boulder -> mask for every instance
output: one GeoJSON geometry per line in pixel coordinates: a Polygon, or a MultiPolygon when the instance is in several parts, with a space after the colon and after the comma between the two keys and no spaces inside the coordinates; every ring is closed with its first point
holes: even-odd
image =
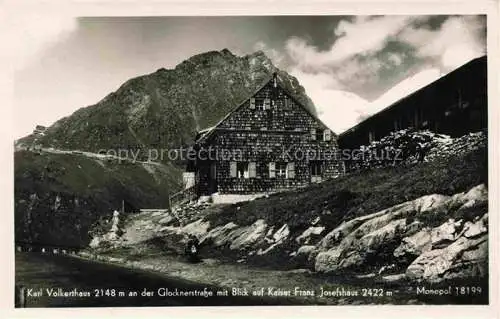
{"type": "Polygon", "coordinates": [[[378,272],[378,275],[382,275],[392,271],[397,268],[396,264],[392,263],[394,264],[385,265],[380,268],[378,272]]]}
{"type": "Polygon", "coordinates": [[[383,246],[404,231],[404,228],[406,224],[406,218],[391,221],[386,225],[375,230],[367,234],[360,239],[358,245],[358,250],[363,252],[368,251],[374,251],[378,250],[382,246],[383,246]]]}
{"type": "Polygon", "coordinates": [[[488,214],[485,214],[482,218],[478,218],[475,222],[466,222],[463,229],[463,236],[467,238],[472,238],[483,234],[487,232],[488,231],[487,224],[488,218],[488,214]]]}
{"type": "Polygon", "coordinates": [[[376,230],[386,226],[394,220],[401,220],[408,217],[412,213],[416,213],[416,216],[427,213],[432,212],[446,204],[450,197],[444,195],[432,194],[399,204],[370,215],[359,217],[343,223],[329,233],[320,241],[319,246],[324,249],[328,249],[333,247],[340,242],[349,239],[349,245],[353,245],[360,238],[376,230]]]}
{"type": "Polygon", "coordinates": [[[462,225],[462,220],[456,221],[451,217],[448,221],[437,227],[431,230],[431,243],[434,248],[444,243],[448,243],[454,241],[457,237],[459,230],[462,225]]]}
{"type": "Polygon", "coordinates": [[[232,230],[238,227],[235,223],[231,222],[223,226],[218,226],[212,229],[204,236],[200,239],[200,243],[201,242],[209,240],[214,247],[224,246],[226,243],[231,242],[232,238],[231,239],[232,230]]]}
{"type": "MultiPolygon", "coordinates": [[[[261,255],[265,254],[273,249],[277,246],[282,243],[287,239],[290,232],[287,224],[284,224],[281,228],[276,231],[272,236],[272,238],[268,238],[270,231],[267,232],[265,237],[264,238],[267,244],[271,243],[271,245],[265,249],[261,248],[257,251],[257,255],[261,255]]],[[[271,227],[270,230],[274,229],[274,227],[271,227]]]]}
{"type": "Polygon", "coordinates": [[[312,236],[318,236],[324,231],[325,227],[319,226],[315,227],[311,226],[295,239],[296,242],[300,244],[308,244],[311,239],[312,236]]]}
{"type": "Polygon", "coordinates": [[[312,245],[306,245],[299,247],[298,251],[297,249],[296,257],[305,257],[307,258],[316,248],[316,246],[312,245]]]}
{"type": "Polygon", "coordinates": [[[267,229],[267,225],[263,219],[259,219],[251,225],[246,227],[238,228],[233,231],[233,239],[230,248],[232,250],[244,248],[256,242],[264,237],[267,229]]]}
{"type": "Polygon", "coordinates": [[[484,265],[488,255],[487,246],[487,235],[478,238],[472,239],[461,237],[447,247],[440,249],[435,249],[425,252],[421,255],[407,268],[406,273],[407,277],[413,280],[420,281],[440,282],[446,278],[454,277],[463,278],[470,276],[470,269],[474,269],[474,271],[486,271],[482,265],[484,265]]]}
{"type": "MultiPolygon", "coordinates": [[[[464,238],[474,238],[487,232],[487,216],[469,223],[460,233],[464,221],[451,219],[438,227],[421,229],[426,225],[418,219],[427,220],[422,216],[429,213],[444,213],[449,210],[449,202],[453,197],[435,194],[431,194],[399,204],[370,215],[359,217],[343,223],[327,234],[317,245],[318,252],[314,262],[316,271],[321,272],[330,272],[343,269],[362,267],[368,259],[379,255],[384,257],[387,252],[388,246],[401,239],[399,246],[391,253],[396,257],[403,259],[405,263],[412,262],[416,257],[441,247],[450,245],[449,249],[453,250],[455,246],[451,246],[463,233],[464,238]],[[413,221],[407,225],[410,217],[413,221]]],[[[463,203],[485,197],[486,192],[484,186],[479,185],[467,192],[455,197],[454,201],[458,199],[463,203]]],[[[451,266],[441,262],[444,268],[451,266]]],[[[297,240],[300,244],[300,235],[297,240]]]]}
{"type": "Polygon", "coordinates": [[[178,230],[179,233],[195,235],[199,238],[207,233],[208,230],[210,226],[210,222],[202,219],[198,219],[197,221],[193,222],[182,227],[178,230]]]}
{"type": "Polygon", "coordinates": [[[487,188],[484,184],[480,184],[470,189],[469,191],[455,194],[449,199],[448,204],[449,207],[459,207],[465,205],[473,205],[479,203],[488,201],[488,192],[487,188]]]}
{"type": "Polygon", "coordinates": [[[463,196],[463,200],[466,202],[467,201],[473,200],[478,201],[487,201],[488,199],[488,192],[487,188],[485,184],[481,184],[472,188],[463,196]]]}
{"type": "Polygon", "coordinates": [[[383,276],[382,279],[383,281],[388,282],[395,282],[400,281],[406,278],[406,274],[404,273],[400,273],[402,274],[396,274],[383,276]]]}
{"type": "MultiPolygon", "coordinates": [[[[320,272],[328,272],[340,269],[345,269],[360,266],[365,263],[367,254],[376,253],[388,243],[394,239],[402,233],[406,224],[406,219],[402,218],[388,222],[387,224],[378,228],[372,226],[379,225],[380,220],[368,226],[362,225],[357,229],[346,237],[335,247],[325,252],[320,252],[316,258],[315,269],[320,272]],[[370,230],[370,232],[364,233],[370,230]]],[[[375,218],[377,219],[386,215],[383,215],[375,218]]]]}
{"type": "Polygon", "coordinates": [[[337,270],[339,265],[341,251],[337,249],[331,249],[327,251],[319,252],[316,257],[314,267],[317,272],[323,272],[327,273],[328,272],[337,270]]]}
{"type": "Polygon", "coordinates": [[[287,224],[284,224],[280,229],[275,232],[273,236],[273,240],[276,242],[281,242],[287,238],[290,232],[287,224]]]}
{"type": "Polygon", "coordinates": [[[312,245],[304,245],[299,248],[295,253],[294,251],[293,259],[294,265],[297,267],[307,267],[314,266],[314,260],[316,256],[317,250],[316,246],[312,245]]]}
{"type": "Polygon", "coordinates": [[[486,239],[478,243],[477,246],[472,246],[456,259],[451,267],[444,273],[443,278],[448,280],[452,279],[475,278],[488,278],[488,243],[486,239]]]}
{"type": "Polygon", "coordinates": [[[349,221],[345,221],[340,225],[328,233],[318,244],[319,247],[323,249],[327,249],[331,248],[340,242],[341,240],[367,220],[383,215],[386,211],[382,211],[375,213],[355,218],[349,221]]]}
{"type": "Polygon", "coordinates": [[[426,251],[431,250],[432,246],[431,241],[431,229],[427,227],[411,236],[403,238],[401,244],[396,248],[394,252],[394,256],[399,258],[404,257],[408,257],[413,258],[421,254],[426,251]]]}

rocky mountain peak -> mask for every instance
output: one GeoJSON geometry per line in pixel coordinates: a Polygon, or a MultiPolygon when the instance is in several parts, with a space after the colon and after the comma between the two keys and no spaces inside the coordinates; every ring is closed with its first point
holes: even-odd
{"type": "Polygon", "coordinates": [[[237,56],[226,48],[219,51],[209,51],[192,56],[171,69],[161,68],[155,72],[128,80],[116,90],[94,105],[80,109],[68,117],[63,118],[47,129],[45,136],[34,139],[32,135],[18,141],[26,144],[35,143],[48,147],[94,151],[102,149],[170,148],[190,144],[197,131],[215,124],[237,105],[247,98],[274,72],[278,72],[278,77],[283,87],[305,105],[310,111],[314,112],[314,105],[296,78],[277,68],[263,51],[259,51],[243,56],[237,56]]]}

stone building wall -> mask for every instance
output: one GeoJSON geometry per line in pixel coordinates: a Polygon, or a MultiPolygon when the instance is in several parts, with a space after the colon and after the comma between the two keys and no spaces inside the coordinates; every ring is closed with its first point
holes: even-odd
{"type": "Polygon", "coordinates": [[[201,147],[210,148],[219,155],[217,161],[200,161],[196,164],[199,171],[197,182],[201,193],[209,193],[213,192],[243,194],[273,191],[309,185],[313,180],[318,181],[339,176],[342,172],[342,165],[338,158],[338,146],[335,134],[282,89],[271,80],[253,96],[247,100],[217,125],[201,143],[201,147]],[[321,175],[315,178],[311,177],[311,165],[319,165],[321,175]],[[244,167],[246,162],[250,167],[247,176],[239,176],[239,168],[244,167]],[[284,176],[280,176],[281,168],[284,168],[284,176]]]}

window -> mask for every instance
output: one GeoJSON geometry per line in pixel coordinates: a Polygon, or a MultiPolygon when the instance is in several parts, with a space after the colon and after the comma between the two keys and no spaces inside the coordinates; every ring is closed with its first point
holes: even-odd
{"type": "Polygon", "coordinates": [[[321,141],[323,140],[323,132],[321,130],[317,130],[316,133],[316,140],[321,141]]]}
{"type": "Polygon", "coordinates": [[[276,163],[276,177],[281,178],[285,178],[286,176],[286,170],[287,166],[286,163],[280,162],[278,163],[276,163]]]}
{"type": "Polygon", "coordinates": [[[294,104],[293,100],[289,97],[285,95],[284,94],[283,101],[283,105],[285,110],[292,110],[294,108],[294,104]]]}
{"type": "Polygon", "coordinates": [[[267,98],[251,98],[250,101],[250,109],[265,110],[270,109],[271,107],[271,99],[267,98]]]}
{"type": "Polygon", "coordinates": [[[247,178],[249,177],[249,173],[248,166],[249,166],[247,162],[237,162],[237,177],[240,178],[247,178]]]}
{"type": "Polygon", "coordinates": [[[288,162],[270,162],[269,165],[269,177],[272,178],[284,178],[291,179],[295,178],[295,164],[292,162],[286,163],[288,162]]]}
{"type": "Polygon", "coordinates": [[[272,109],[271,108],[271,100],[270,98],[266,98],[265,100],[264,98],[264,110],[272,109]]]}
{"type": "Polygon", "coordinates": [[[294,179],[295,177],[295,163],[291,162],[289,162],[288,164],[287,162],[286,174],[286,178],[290,179],[294,179]]]}
{"type": "Polygon", "coordinates": [[[254,162],[230,162],[230,175],[231,177],[242,178],[249,178],[256,177],[256,163],[254,162]]]}
{"type": "Polygon", "coordinates": [[[323,140],[326,141],[330,141],[331,139],[331,131],[329,129],[325,129],[323,132],[323,140]]]}
{"type": "Polygon", "coordinates": [[[326,130],[322,130],[313,128],[312,130],[311,128],[311,140],[316,141],[330,141],[331,139],[331,131],[327,129],[326,130]]]}
{"type": "Polygon", "coordinates": [[[323,166],[321,161],[311,161],[310,164],[310,168],[311,176],[316,176],[314,177],[321,176],[322,176],[323,170],[323,166]]]}
{"type": "Polygon", "coordinates": [[[268,164],[269,172],[269,177],[271,178],[275,178],[276,176],[276,164],[275,162],[271,162],[268,164]]]}
{"type": "Polygon", "coordinates": [[[237,177],[240,178],[248,178],[249,176],[248,163],[246,162],[237,162],[237,177]]]}
{"type": "Polygon", "coordinates": [[[254,162],[249,162],[248,165],[248,174],[250,178],[255,178],[257,175],[256,167],[256,163],[254,162]]]}
{"type": "Polygon", "coordinates": [[[264,100],[266,99],[260,98],[255,98],[255,108],[258,110],[263,110],[265,109],[265,105],[264,100]]]}

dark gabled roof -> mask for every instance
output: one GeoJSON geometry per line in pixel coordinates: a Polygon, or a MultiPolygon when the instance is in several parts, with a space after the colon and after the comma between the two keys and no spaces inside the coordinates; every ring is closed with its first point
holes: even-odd
{"type": "Polygon", "coordinates": [[[350,128],[339,134],[339,138],[350,133],[355,131],[358,128],[362,126],[375,117],[379,116],[394,109],[398,106],[403,102],[426,90],[430,87],[445,80],[450,77],[464,69],[469,67],[474,64],[484,61],[485,63],[487,56],[485,55],[480,57],[473,59],[454,70],[446,74],[432,82],[421,88],[400,99],[379,111],[373,114],[367,118],[350,128]]]}
{"type": "MultiPolygon", "coordinates": [[[[202,130],[198,132],[197,136],[198,136],[194,143],[199,143],[211,136],[218,126],[231,115],[244,105],[248,100],[262,89],[272,81],[276,73],[273,73],[270,77],[265,80],[262,85],[261,85],[255,90],[239,104],[229,112],[219,121],[214,125],[208,128],[202,130]]],[[[322,121],[313,113],[308,109],[291,94],[282,86],[278,84],[279,86],[288,97],[301,107],[311,116],[322,125],[327,128],[330,128],[322,121]]],[[[336,137],[337,136],[332,130],[332,134],[336,137]]]]}

